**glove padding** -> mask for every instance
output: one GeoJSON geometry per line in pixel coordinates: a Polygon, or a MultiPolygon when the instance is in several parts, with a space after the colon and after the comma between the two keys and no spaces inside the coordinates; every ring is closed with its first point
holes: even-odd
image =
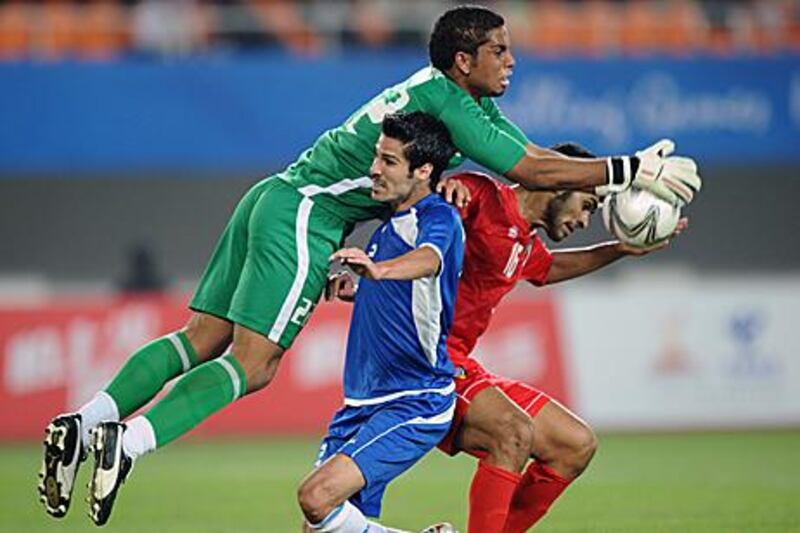
{"type": "Polygon", "coordinates": [[[674,152],[675,146],[674,142],[668,139],[663,139],[645,149],[635,153],[640,162],[631,184],[642,189],[648,190],[660,198],[677,206],[682,206],[691,202],[694,196],[702,187],[702,181],[697,171],[697,165],[691,158],[669,155],[674,152]]]}

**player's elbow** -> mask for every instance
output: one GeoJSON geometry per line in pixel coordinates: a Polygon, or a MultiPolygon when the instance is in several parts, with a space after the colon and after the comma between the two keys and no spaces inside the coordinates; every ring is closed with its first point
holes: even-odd
{"type": "Polygon", "coordinates": [[[529,280],[531,284],[537,287],[543,287],[557,282],[559,279],[557,275],[549,271],[546,278],[542,280],[540,279],[533,279],[529,280]]]}
{"type": "Polygon", "coordinates": [[[421,267],[421,277],[429,277],[438,275],[441,269],[442,263],[440,253],[432,246],[423,246],[421,249],[422,258],[421,267]]]}
{"type": "Polygon", "coordinates": [[[441,267],[441,263],[437,256],[434,262],[430,264],[424,277],[432,277],[438,275],[440,271],[441,267]]]}

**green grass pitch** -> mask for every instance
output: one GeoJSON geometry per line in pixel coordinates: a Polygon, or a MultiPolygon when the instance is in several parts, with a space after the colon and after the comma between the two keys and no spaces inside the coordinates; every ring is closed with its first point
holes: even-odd
{"type": "MultiPolygon", "coordinates": [[[[536,531],[551,532],[725,532],[800,531],[800,431],[626,435],[601,435],[600,449],[588,471],[557,503],[536,531]]],[[[296,484],[309,469],[316,453],[317,441],[308,438],[238,441],[187,441],[172,446],[140,461],[120,496],[109,524],[101,530],[109,533],[192,532],[299,532],[300,516],[295,500],[296,484]]],[[[383,523],[414,530],[445,518],[465,531],[466,495],[475,462],[469,457],[448,458],[436,451],[390,487],[384,502],[383,523]]],[[[0,532],[57,532],[96,531],[86,514],[84,499],[88,468],[81,473],[69,517],[59,522],[46,516],[36,498],[35,484],[40,458],[38,445],[5,445],[0,447],[0,532]]]]}

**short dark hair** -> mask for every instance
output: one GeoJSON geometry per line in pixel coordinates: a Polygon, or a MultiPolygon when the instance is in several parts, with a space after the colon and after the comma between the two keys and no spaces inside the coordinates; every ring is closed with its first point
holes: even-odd
{"type": "Polygon", "coordinates": [[[413,171],[428,162],[434,167],[430,177],[430,185],[433,189],[456,151],[451,138],[450,132],[442,121],[432,115],[419,111],[409,113],[400,112],[386,115],[383,120],[382,127],[382,133],[387,137],[398,140],[403,143],[403,154],[409,162],[409,170],[413,171]]]}
{"type": "Polygon", "coordinates": [[[570,157],[591,159],[592,158],[596,158],[596,155],[580,144],[573,142],[564,142],[551,146],[550,149],[563,155],[570,157]]]}
{"type": "Polygon", "coordinates": [[[456,53],[460,51],[468,53],[475,56],[479,47],[488,41],[488,33],[492,30],[503,26],[505,22],[502,16],[487,8],[478,6],[460,6],[449,10],[442,14],[435,23],[429,41],[429,55],[431,63],[435,68],[444,71],[452,67],[454,63],[456,53]]]}
{"type": "MultiPolygon", "coordinates": [[[[591,159],[596,158],[596,155],[580,144],[575,142],[564,142],[551,146],[550,149],[563,155],[570,157],[586,159],[591,159]]],[[[566,190],[564,191],[559,191],[557,195],[563,199],[567,198],[577,191],[573,190],[566,190]]]]}

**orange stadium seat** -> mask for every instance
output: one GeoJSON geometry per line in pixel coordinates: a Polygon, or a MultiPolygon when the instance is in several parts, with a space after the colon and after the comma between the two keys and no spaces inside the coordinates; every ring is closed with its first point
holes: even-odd
{"type": "Polygon", "coordinates": [[[511,40],[513,46],[515,50],[524,50],[529,51],[533,50],[533,44],[531,41],[533,34],[532,26],[533,24],[533,8],[525,3],[505,3],[501,6],[510,32],[511,40]]]}
{"type": "Polygon", "coordinates": [[[800,20],[794,19],[789,22],[789,26],[787,29],[787,48],[796,52],[800,53],[800,20]]]}
{"type": "Polygon", "coordinates": [[[42,4],[39,14],[40,18],[38,31],[34,32],[33,48],[32,53],[36,56],[44,59],[57,60],[73,54],[76,48],[79,21],[74,3],[64,0],[48,0],[42,4]]]}
{"type": "Polygon", "coordinates": [[[797,21],[797,16],[800,12],[800,8],[796,2],[778,0],[769,2],[763,0],[753,5],[755,26],[754,31],[755,47],[758,52],[764,54],[772,54],[791,49],[793,25],[796,29],[797,21]]]}
{"type": "Polygon", "coordinates": [[[787,48],[796,52],[800,52],[800,5],[799,5],[791,0],[784,1],[785,16],[788,22],[787,33],[787,48]]]}
{"type": "Polygon", "coordinates": [[[576,18],[582,21],[581,27],[574,29],[574,39],[579,51],[584,54],[594,56],[605,55],[615,50],[618,46],[618,37],[620,29],[620,23],[614,7],[606,0],[589,0],[582,4],[580,13],[576,13],[576,18]]]}
{"type": "Polygon", "coordinates": [[[570,12],[563,2],[552,0],[542,0],[533,7],[529,19],[533,21],[530,26],[527,41],[535,52],[544,55],[555,55],[561,53],[570,48],[571,44],[570,27],[570,12]]]}
{"type": "Polygon", "coordinates": [[[249,0],[248,4],[252,7],[253,11],[259,19],[263,26],[285,46],[292,51],[299,53],[313,53],[319,51],[322,43],[313,28],[309,27],[303,19],[295,2],[287,0],[249,0]]]}
{"type": "Polygon", "coordinates": [[[109,59],[119,54],[126,46],[129,40],[129,31],[120,5],[116,2],[109,0],[99,0],[83,6],[80,13],[81,23],[77,38],[77,46],[80,56],[89,59],[109,59]]]}
{"type": "Polygon", "coordinates": [[[644,55],[652,53],[656,50],[659,38],[661,22],[659,16],[653,8],[653,3],[640,0],[627,2],[621,11],[622,19],[622,26],[620,34],[620,44],[622,52],[629,55],[644,55]]]}
{"type": "Polygon", "coordinates": [[[694,1],[686,0],[676,0],[667,4],[662,20],[668,21],[667,30],[663,35],[663,44],[672,54],[686,55],[697,51],[708,39],[708,23],[699,7],[694,1]]]}
{"type": "Polygon", "coordinates": [[[370,0],[356,2],[354,6],[354,26],[361,42],[371,46],[379,46],[387,44],[391,39],[394,33],[386,14],[382,3],[374,2],[370,0]]]}
{"type": "Polygon", "coordinates": [[[733,52],[733,41],[731,33],[728,28],[720,27],[712,27],[709,30],[705,47],[710,53],[720,56],[730,56],[733,52]]]}
{"type": "Polygon", "coordinates": [[[710,26],[700,6],[695,1],[681,0],[682,1],[670,4],[669,15],[669,20],[675,21],[674,32],[668,36],[668,41],[673,51],[682,54],[693,53],[706,46],[709,41],[710,26]]]}
{"type": "MultiPolygon", "coordinates": [[[[67,57],[95,60],[110,59],[133,47],[168,54],[197,52],[215,44],[246,42],[266,45],[277,42],[293,53],[318,53],[329,42],[356,43],[377,47],[414,42],[429,31],[422,18],[412,23],[398,15],[397,4],[388,1],[354,0],[338,6],[351,14],[332,26],[316,27],[314,23],[327,7],[296,0],[186,0],[180,4],[114,0],[0,0],[0,61],[30,57],[56,60],[67,57]],[[150,47],[139,28],[137,15],[150,6],[180,6],[182,27],[191,37],[174,36],[168,19],[162,32],[168,42],[150,47]],[[313,15],[306,21],[304,8],[313,15]]],[[[515,48],[546,56],[569,55],[600,56],[619,54],[632,55],[666,54],[683,56],[700,52],[724,55],[739,53],[777,54],[787,51],[800,51],[800,0],[752,0],[736,2],[697,0],[543,0],[535,1],[499,0],[496,8],[506,15],[515,48]]],[[[159,27],[158,16],[147,21],[159,27]]]]}
{"type": "Polygon", "coordinates": [[[27,54],[31,39],[29,23],[27,19],[27,11],[25,5],[21,2],[10,2],[0,5],[0,58],[5,60],[22,58],[27,54]]]}

